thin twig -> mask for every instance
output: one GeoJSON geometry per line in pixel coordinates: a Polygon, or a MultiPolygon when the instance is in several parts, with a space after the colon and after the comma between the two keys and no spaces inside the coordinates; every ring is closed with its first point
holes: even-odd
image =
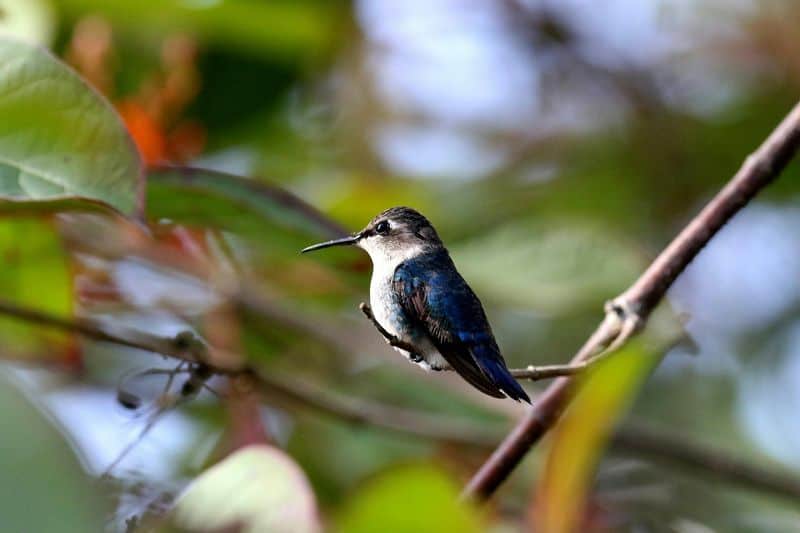
{"type": "Polygon", "coordinates": [[[6,315],[15,318],[43,326],[74,332],[95,340],[109,342],[129,347],[150,350],[142,347],[141,343],[108,333],[94,323],[79,319],[66,319],[20,306],[0,299],[0,314],[6,315]]]}
{"type": "Polygon", "coordinates": [[[156,353],[191,363],[206,363],[206,358],[214,362],[213,369],[214,373],[225,374],[241,371],[242,367],[218,362],[238,360],[238,359],[215,357],[209,354],[209,348],[191,331],[182,331],[173,337],[156,335],[139,330],[128,329],[124,332],[112,332],[95,321],[79,318],[66,318],[31,309],[0,299],[0,314],[13,318],[47,327],[78,334],[97,341],[113,343],[117,345],[156,353]]]}
{"type": "MultiPolygon", "coordinates": [[[[721,227],[762,189],[776,178],[796,153],[800,144],[800,102],[790,112],[759,148],[745,160],[744,164],[731,180],[682,231],[628,290],[607,305],[605,318],[569,364],[582,364],[605,347],[616,349],[643,327],[650,314],[674,281],[721,227]]],[[[517,466],[531,447],[553,426],[568,403],[571,380],[563,376],[551,383],[521,421],[506,437],[466,485],[462,496],[479,501],[488,499],[517,466]]]]}
{"type": "Polygon", "coordinates": [[[613,345],[598,354],[580,362],[561,365],[543,365],[539,366],[533,365],[520,369],[509,369],[511,375],[517,379],[525,379],[533,381],[548,379],[567,376],[572,376],[586,371],[590,368],[614,353],[618,347],[613,345]]]}

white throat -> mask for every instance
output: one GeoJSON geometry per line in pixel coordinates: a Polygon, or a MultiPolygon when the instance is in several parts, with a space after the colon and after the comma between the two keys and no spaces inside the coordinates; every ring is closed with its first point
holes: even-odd
{"type": "Polygon", "coordinates": [[[378,243],[375,237],[370,237],[360,241],[357,246],[365,250],[369,255],[373,264],[373,278],[380,275],[392,275],[399,264],[420,254],[425,251],[425,247],[422,243],[399,247],[387,246],[383,243],[378,243]]]}

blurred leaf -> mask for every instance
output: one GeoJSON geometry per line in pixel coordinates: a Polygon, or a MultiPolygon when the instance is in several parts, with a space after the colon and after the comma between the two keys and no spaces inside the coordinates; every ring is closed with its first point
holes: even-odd
{"type": "Polygon", "coordinates": [[[54,31],[54,13],[48,0],[0,0],[0,37],[9,37],[40,45],[47,45],[51,42],[54,31]]]}
{"type": "Polygon", "coordinates": [[[583,305],[592,304],[621,290],[639,273],[644,263],[633,247],[615,234],[600,227],[569,220],[555,220],[547,223],[510,225],[451,249],[460,271],[481,292],[485,292],[494,300],[554,313],[562,313],[583,305]]]}
{"type": "Polygon", "coordinates": [[[334,179],[328,179],[321,183],[312,191],[317,202],[326,207],[326,211],[332,214],[336,220],[341,220],[354,230],[361,230],[376,215],[387,208],[404,205],[412,207],[423,213],[431,214],[437,210],[440,197],[432,195],[422,180],[398,179],[389,179],[378,180],[371,176],[360,174],[346,174],[334,179]]]}
{"type": "Polygon", "coordinates": [[[180,527],[195,531],[241,530],[251,532],[272,531],[312,532],[321,530],[313,492],[303,472],[290,457],[278,449],[264,445],[253,445],[239,450],[205,472],[192,482],[176,503],[175,520],[180,527]]]}
{"type": "Polygon", "coordinates": [[[339,505],[346,499],[347,493],[360,480],[399,462],[406,462],[432,453],[432,444],[418,439],[397,438],[397,435],[369,427],[354,427],[339,420],[323,418],[310,414],[294,418],[291,437],[287,445],[288,452],[300,463],[312,482],[318,497],[324,505],[339,505]]]}
{"type": "Polygon", "coordinates": [[[109,214],[109,206],[103,202],[84,197],[57,198],[45,200],[27,201],[15,201],[14,199],[4,198],[0,193],[0,215],[8,214],[13,215],[46,215],[56,213],[75,212],[88,213],[109,214]]]}
{"type": "Polygon", "coordinates": [[[157,33],[187,31],[196,33],[207,39],[252,52],[271,54],[279,53],[291,57],[317,54],[328,48],[337,34],[337,7],[329,2],[291,1],[229,0],[220,2],[172,0],[58,0],[59,6],[69,15],[101,14],[122,27],[141,32],[157,33]]]}
{"type": "MultiPolygon", "coordinates": [[[[288,159],[299,164],[305,161],[298,150],[306,147],[293,138],[298,134],[282,119],[281,112],[287,104],[287,94],[303,83],[306,75],[301,64],[277,60],[273,57],[246,55],[225,49],[208,49],[199,56],[198,69],[205,74],[198,94],[187,111],[191,118],[200,122],[207,129],[209,146],[211,152],[229,147],[240,150],[244,146],[255,145],[279,154],[275,159],[288,159]]],[[[274,176],[276,172],[275,164],[270,164],[265,175],[274,176]]],[[[289,176],[296,177],[298,173],[289,176]]]]}
{"type": "Polygon", "coordinates": [[[50,531],[83,533],[93,531],[103,531],[107,511],[97,487],[83,472],[63,439],[34,407],[14,388],[0,377],[0,427],[6,428],[3,434],[3,452],[0,456],[0,466],[5,482],[0,483],[0,518],[3,530],[21,532],[50,531]]]}
{"type": "MultiPolygon", "coordinates": [[[[40,219],[20,219],[0,218],[0,260],[2,267],[0,278],[0,293],[3,299],[19,305],[60,316],[69,316],[72,312],[72,286],[68,262],[60,241],[52,225],[40,219]]],[[[62,351],[70,346],[68,337],[60,332],[56,332],[6,317],[0,317],[0,342],[9,349],[13,348],[17,356],[33,355],[49,359],[60,358],[62,351]]]]}
{"type": "Polygon", "coordinates": [[[537,530],[552,533],[579,531],[588,493],[597,463],[605,448],[614,426],[627,409],[657,359],[644,351],[639,343],[629,345],[609,359],[603,362],[583,380],[573,401],[560,423],[556,426],[537,491],[534,517],[537,530]]]}
{"type": "Polygon", "coordinates": [[[192,225],[210,225],[238,233],[267,237],[264,232],[266,225],[275,226],[303,236],[317,236],[323,238],[339,237],[345,234],[346,230],[297,197],[283,189],[252,179],[204,169],[185,167],[162,167],[149,172],[148,209],[150,218],[165,218],[192,225]],[[247,218],[247,214],[257,215],[255,219],[247,218]]]}
{"type": "Polygon", "coordinates": [[[350,250],[337,250],[312,257],[299,255],[301,248],[319,241],[341,236],[347,233],[345,229],[286,190],[256,180],[208,170],[184,167],[164,167],[150,172],[148,191],[148,215],[151,219],[172,221],[196,227],[213,227],[231,233],[225,240],[230,252],[254,278],[263,280],[294,296],[339,295],[346,293],[348,286],[341,278],[342,273],[359,269],[355,268],[333,270],[325,267],[343,259],[351,262],[366,259],[350,250]]]}
{"type": "Polygon", "coordinates": [[[122,213],[131,214],[135,211],[140,168],[139,157],[120,119],[109,104],[83,82],[75,73],[44,50],[14,41],[0,39],[0,172],[0,198],[25,204],[44,202],[57,210],[61,201],[81,199],[91,204],[108,204],[122,213]]]}
{"type": "Polygon", "coordinates": [[[394,533],[456,532],[465,533],[482,531],[481,520],[476,510],[458,501],[459,488],[455,482],[439,470],[430,466],[419,465],[395,468],[377,477],[355,493],[343,510],[336,530],[348,533],[370,533],[376,531],[390,531],[394,533]]]}

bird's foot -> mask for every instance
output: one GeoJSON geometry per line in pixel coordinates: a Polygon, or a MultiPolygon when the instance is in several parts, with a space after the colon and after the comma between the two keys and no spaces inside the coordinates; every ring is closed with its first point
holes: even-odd
{"type": "Polygon", "coordinates": [[[369,305],[361,301],[359,308],[365,316],[374,326],[384,338],[388,344],[395,346],[399,339],[387,331],[376,319],[369,305]]]}
{"type": "Polygon", "coordinates": [[[359,310],[361,310],[364,315],[371,321],[375,322],[375,319],[370,306],[366,303],[362,301],[359,305],[359,310]]]}
{"type": "Polygon", "coordinates": [[[366,317],[384,338],[387,343],[391,346],[408,352],[410,359],[416,363],[423,361],[422,355],[417,352],[416,347],[403,341],[387,331],[376,319],[369,305],[361,301],[359,308],[366,317]]]}

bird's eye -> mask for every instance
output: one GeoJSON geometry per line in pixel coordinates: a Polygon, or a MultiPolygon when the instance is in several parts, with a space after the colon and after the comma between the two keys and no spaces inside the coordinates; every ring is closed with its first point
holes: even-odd
{"type": "Polygon", "coordinates": [[[375,226],[375,230],[377,234],[381,235],[385,235],[389,233],[390,229],[390,225],[388,221],[385,220],[380,222],[375,226]]]}

